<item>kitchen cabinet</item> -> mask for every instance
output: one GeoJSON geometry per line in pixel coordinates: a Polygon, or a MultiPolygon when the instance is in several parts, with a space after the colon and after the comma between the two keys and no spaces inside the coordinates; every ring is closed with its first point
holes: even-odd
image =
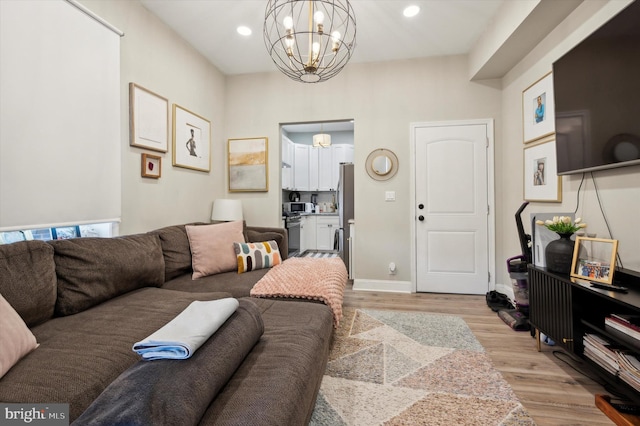
{"type": "Polygon", "coordinates": [[[293,144],[294,148],[293,186],[293,188],[298,191],[309,191],[309,155],[310,147],[309,145],[293,144]]]}
{"type": "Polygon", "coordinates": [[[300,254],[307,250],[316,250],[316,216],[310,215],[308,216],[302,216],[301,220],[300,231],[300,254]]]}
{"type": "Polygon", "coordinates": [[[317,216],[316,237],[316,250],[333,250],[334,248],[335,233],[339,227],[339,220],[338,216],[317,216]]]}
{"type": "Polygon", "coordinates": [[[309,184],[308,189],[311,191],[318,190],[320,189],[319,180],[319,156],[322,152],[322,148],[310,147],[309,152],[309,184]]]}
{"type": "Polygon", "coordinates": [[[316,148],[319,150],[318,161],[318,190],[325,191],[329,191],[336,188],[333,184],[333,168],[332,164],[333,158],[333,146],[328,148],[316,148]]]}
{"type": "Polygon", "coordinates": [[[340,145],[332,145],[331,177],[331,186],[332,190],[336,190],[338,185],[339,177],[340,163],[344,163],[348,162],[352,163],[354,160],[354,145],[338,144],[340,145]]]}
{"type": "Polygon", "coordinates": [[[284,135],[282,136],[281,147],[282,155],[281,170],[282,188],[288,190],[293,190],[293,185],[294,153],[294,143],[284,135]]]}

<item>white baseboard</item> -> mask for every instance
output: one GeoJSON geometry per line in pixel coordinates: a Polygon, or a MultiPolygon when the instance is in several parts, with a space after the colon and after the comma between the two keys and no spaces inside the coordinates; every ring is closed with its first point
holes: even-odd
{"type": "Polygon", "coordinates": [[[354,279],[353,290],[360,291],[374,291],[385,292],[408,293],[412,293],[412,286],[410,281],[375,280],[363,279],[354,279]]]}
{"type": "Polygon", "coordinates": [[[515,297],[512,286],[509,284],[510,285],[504,284],[496,284],[495,287],[495,291],[498,291],[497,292],[505,295],[509,298],[511,302],[515,304],[515,297]]]}

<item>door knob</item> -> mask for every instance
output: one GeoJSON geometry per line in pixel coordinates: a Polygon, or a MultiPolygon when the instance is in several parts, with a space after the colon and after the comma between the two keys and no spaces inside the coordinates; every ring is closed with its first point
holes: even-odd
{"type": "Polygon", "coordinates": [[[422,203],[418,205],[418,208],[422,210],[423,208],[424,210],[424,203],[423,205],[422,203]]]}
{"type": "Polygon", "coordinates": [[[424,221],[424,217],[425,216],[421,215],[418,217],[419,221],[424,221]]]}

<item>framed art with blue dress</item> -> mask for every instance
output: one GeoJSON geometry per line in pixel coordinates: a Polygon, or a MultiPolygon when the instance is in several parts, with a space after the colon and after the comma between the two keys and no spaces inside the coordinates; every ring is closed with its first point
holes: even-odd
{"type": "Polygon", "coordinates": [[[555,115],[552,72],[550,72],[523,91],[523,137],[524,143],[529,143],[550,135],[554,134],[555,130],[555,115]]]}

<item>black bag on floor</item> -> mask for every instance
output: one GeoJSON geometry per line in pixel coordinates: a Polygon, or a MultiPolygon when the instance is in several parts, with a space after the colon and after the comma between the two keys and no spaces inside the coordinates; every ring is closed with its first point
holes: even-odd
{"type": "Polygon", "coordinates": [[[492,310],[492,311],[496,312],[501,309],[513,309],[513,306],[506,295],[499,293],[495,291],[490,291],[486,293],[486,300],[487,304],[492,310]]]}

